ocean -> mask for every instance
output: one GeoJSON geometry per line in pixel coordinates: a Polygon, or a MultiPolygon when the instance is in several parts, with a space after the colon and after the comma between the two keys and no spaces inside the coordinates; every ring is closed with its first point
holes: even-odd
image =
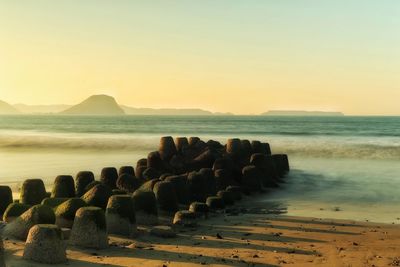
{"type": "Polygon", "coordinates": [[[11,186],[16,195],[23,181],[28,178],[42,178],[50,189],[56,175],[63,174],[75,175],[79,170],[92,170],[97,176],[103,167],[110,166],[135,165],[137,160],[147,156],[148,152],[157,150],[160,136],[198,136],[205,140],[212,139],[224,142],[231,137],[269,142],[273,153],[287,153],[290,159],[291,171],[285,182],[279,189],[267,192],[260,201],[266,208],[272,207],[289,215],[356,220],[367,220],[376,222],[399,223],[400,218],[400,117],[291,117],[247,116],[144,116],[99,117],[27,115],[4,116],[0,117],[0,182],[11,186]]]}

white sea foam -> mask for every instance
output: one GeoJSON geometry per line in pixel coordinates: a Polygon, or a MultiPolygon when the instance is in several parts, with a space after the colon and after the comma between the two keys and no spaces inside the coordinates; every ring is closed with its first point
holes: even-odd
{"type": "MultiPolygon", "coordinates": [[[[297,156],[323,158],[353,158],[376,159],[400,159],[400,140],[390,137],[370,138],[358,137],[354,138],[344,137],[330,137],[288,136],[255,136],[243,135],[238,137],[252,140],[256,139],[271,143],[270,144],[274,153],[285,153],[291,156],[297,156]]],[[[33,150],[37,149],[56,150],[95,150],[134,151],[151,151],[157,149],[157,147],[160,135],[150,134],[146,135],[140,134],[108,134],[72,133],[68,134],[62,133],[49,133],[26,131],[28,132],[6,132],[2,131],[0,134],[0,148],[12,150],[33,150]]],[[[212,139],[224,142],[231,136],[222,137],[221,135],[214,137],[207,135],[201,135],[205,140],[212,139]]]]}

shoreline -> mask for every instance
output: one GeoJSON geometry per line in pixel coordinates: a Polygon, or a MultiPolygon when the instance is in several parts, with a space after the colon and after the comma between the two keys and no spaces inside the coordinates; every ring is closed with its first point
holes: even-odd
{"type": "MultiPolygon", "coordinates": [[[[85,195],[92,197],[96,193],[110,203],[111,188],[118,188],[114,194],[130,195],[135,190],[141,190],[142,186],[154,196],[155,209],[159,208],[159,215],[165,212],[175,212],[178,206],[193,216],[187,218],[191,223],[195,221],[193,210],[187,211],[185,194],[191,194],[190,201],[206,196],[215,196],[210,200],[220,200],[236,204],[211,215],[208,220],[198,220],[198,226],[183,227],[176,224],[176,216],[184,213],[175,213],[174,224],[170,216],[160,216],[160,225],[172,227],[160,234],[161,229],[148,226],[139,225],[137,236],[130,238],[108,235],[109,243],[106,239],[107,224],[113,220],[106,219],[94,227],[101,227],[102,246],[110,243],[105,249],[87,249],[71,246],[67,247],[68,263],[54,264],[52,266],[63,266],[67,265],[88,267],[95,266],[197,266],[201,265],[220,266],[279,266],[290,264],[297,266],[379,266],[397,263],[398,259],[396,253],[400,238],[400,226],[378,223],[369,223],[351,220],[337,220],[285,215],[292,203],[274,198],[279,183],[287,194],[286,198],[301,193],[315,208],[318,190],[330,187],[328,182],[325,186],[315,187],[323,176],[318,175],[318,170],[327,170],[325,165],[315,167],[313,162],[308,162],[313,171],[309,173],[301,171],[294,184],[286,175],[290,169],[287,154],[272,154],[269,144],[256,141],[241,140],[237,138],[229,139],[226,145],[210,140],[206,143],[195,137],[174,139],[170,136],[161,137],[159,151],[148,153],[147,158],[138,160],[135,168],[128,166],[130,171],[134,171],[137,178],[125,172],[118,177],[117,168],[102,168],[100,179],[102,185],[98,185],[86,190],[84,197],[85,205],[97,206],[96,210],[105,209],[104,202],[95,203],[85,195]],[[236,203],[237,197],[232,195],[234,191],[222,191],[229,186],[233,187],[237,184],[241,193],[260,192],[247,196],[243,196],[243,200],[236,203]],[[178,184],[174,184],[172,178],[177,178],[186,184],[182,187],[178,184]],[[173,173],[187,173],[182,176],[168,175],[169,170],[173,173]],[[199,168],[205,168],[211,175],[202,174],[199,168]],[[124,181],[125,177],[133,179],[124,181]],[[108,190],[100,190],[109,186],[108,190]],[[176,195],[170,199],[165,197],[176,195]],[[136,181],[140,187],[135,187],[136,181]],[[160,189],[165,184],[164,191],[160,189]],[[156,229],[159,233],[154,235],[156,229]]],[[[7,266],[26,266],[41,267],[49,265],[22,260],[26,243],[6,238],[4,242],[7,266]]],[[[61,178],[76,186],[72,176],[58,176],[53,189],[59,190],[63,184],[56,182],[61,178]]],[[[206,199],[207,205],[212,209],[223,208],[223,204],[219,206],[206,199]]],[[[65,259],[65,248],[61,241],[64,235],[59,235],[58,240],[65,259]]],[[[44,180],[40,180],[41,197],[45,196],[44,180]]],[[[84,239],[97,238],[98,231],[84,239]]],[[[137,227],[132,219],[128,225],[137,227]]],[[[68,237],[70,232],[64,228],[64,232],[68,237]]],[[[96,176],[90,172],[92,182],[96,176]]],[[[70,190],[75,197],[75,188],[70,190]]],[[[132,202],[127,197],[127,206],[132,202]]],[[[76,241],[72,235],[71,241],[76,241]]]]}
{"type": "MultiPolygon", "coordinates": [[[[286,215],[286,216],[310,218],[328,220],[341,220],[359,222],[367,222],[381,224],[396,225],[400,225],[400,215],[398,216],[394,212],[392,218],[381,219],[380,221],[365,217],[366,215],[367,206],[360,206],[358,210],[361,214],[356,215],[354,205],[348,205],[347,203],[335,204],[330,205],[324,202],[316,202],[313,209],[308,202],[304,203],[294,200],[281,200],[279,196],[275,200],[276,194],[284,193],[285,188],[283,188],[290,178],[286,176],[286,182],[281,184],[281,187],[272,190],[270,189],[265,189],[266,193],[255,196],[251,196],[253,204],[259,206],[260,209],[265,209],[266,207],[270,207],[275,211],[277,209],[285,210],[286,211],[281,213],[286,215]],[[304,214],[311,214],[309,216],[304,214]],[[270,197],[272,193],[272,199],[270,197]]],[[[20,199],[20,188],[22,185],[22,181],[17,181],[13,183],[3,183],[3,185],[11,186],[14,201],[20,199]]],[[[44,179],[46,191],[51,193],[52,187],[52,182],[44,179]]],[[[385,213],[389,213],[396,206],[394,205],[385,207],[385,213]]],[[[368,216],[372,218],[375,213],[371,212],[368,216]]],[[[96,180],[98,180],[99,176],[95,176],[96,180]]],[[[290,171],[293,173],[294,169],[290,171]]]]}
{"type": "MultiPolygon", "coordinates": [[[[290,216],[279,214],[266,213],[258,206],[257,201],[263,196],[256,194],[244,199],[227,209],[227,212],[213,215],[208,219],[201,220],[197,227],[173,227],[178,235],[174,238],[163,238],[150,235],[147,227],[141,227],[137,237],[131,239],[110,235],[110,246],[104,250],[84,249],[68,246],[67,253],[69,260],[67,265],[84,267],[99,266],[199,266],[203,265],[214,266],[281,266],[285,265],[300,266],[355,266],[385,266],[400,263],[398,256],[397,249],[400,244],[400,226],[381,223],[362,222],[349,220],[337,220],[290,216]],[[218,239],[217,234],[222,238],[218,239]]],[[[40,267],[49,265],[24,261],[21,257],[23,252],[24,242],[13,240],[4,240],[7,267],[24,266],[40,267]]],[[[65,266],[66,263],[52,266],[65,266]]]]}

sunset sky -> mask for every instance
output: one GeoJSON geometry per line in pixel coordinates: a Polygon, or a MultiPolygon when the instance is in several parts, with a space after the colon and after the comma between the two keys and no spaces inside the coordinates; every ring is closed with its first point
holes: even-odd
{"type": "Polygon", "coordinates": [[[119,103],[139,107],[191,107],[238,114],[254,114],[273,109],[290,109],[340,111],[349,114],[400,115],[400,0],[340,0],[330,1],[312,0],[238,1],[234,0],[168,1],[112,1],[90,0],[60,1],[46,0],[26,1],[0,0],[0,99],[10,103],[47,104],[74,104],[93,94],[108,94],[114,96],[119,103]]]}

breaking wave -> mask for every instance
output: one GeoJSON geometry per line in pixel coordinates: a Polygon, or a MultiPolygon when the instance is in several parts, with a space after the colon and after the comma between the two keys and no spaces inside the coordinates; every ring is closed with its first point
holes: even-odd
{"type": "Polygon", "coordinates": [[[157,148],[157,143],[158,139],[154,138],[139,138],[124,136],[118,136],[114,137],[110,136],[90,135],[73,136],[61,135],[43,135],[39,134],[33,135],[0,135],[0,148],[14,150],[34,150],[38,149],[55,150],[125,150],[129,151],[136,150],[142,151],[143,150],[149,151],[157,148]]]}
{"type": "Polygon", "coordinates": [[[285,153],[291,156],[316,157],[319,158],[347,158],[370,159],[380,159],[395,160],[400,159],[400,146],[398,145],[363,144],[357,144],[339,143],[335,142],[333,143],[329,143],[309,145],[303,145],[299,144],[295,145],[287,145],[283,144],[277,145],[274,148],[275,151],[285,153]]]}
{"type": "MultiPolygon", "coordinates": [[[[243,136],[240,138],[257,139],[269,142],[274,153],[285,153],[290,156],[303,157],[326,158],[337,158],[382,159],[396,160],[400,158],[400,144],[399,140],[385,138],[373,139],[360,139],[359,137],[351,139],[329,138],[330,137],[323,138],[271,136],[270,137],[260,136],[243,136]]],[[[0,149],[19,150],[33,150],[37,149],[54,150],[84,150],[145,151],[151,151],[157,149],[160,136],[154,135],[106,134],[108,135],[96,134],[62,134],[34,132],[24,133],[9,132],[5,133],[0,133],[0,149]]],[[[224,137],[218,136],[216,140],[223,142],[231,136],[224,137]]],[[[212,138],[209,136],[200,136],[206,140],[212,138]]]]}

